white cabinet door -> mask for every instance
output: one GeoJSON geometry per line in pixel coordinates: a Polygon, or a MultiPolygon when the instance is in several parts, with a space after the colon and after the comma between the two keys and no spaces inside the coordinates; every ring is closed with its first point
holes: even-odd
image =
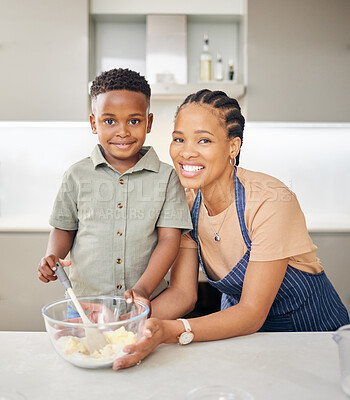
{"type": "Polygon", "coordinates": [[[13,0],[0,2],[0,85],[1,89],[0,104],[0,120],[86,120],[88,107],[88,91],[87,87],[88,77],[88,0],[33,0],[29,1],[13,0]]]}

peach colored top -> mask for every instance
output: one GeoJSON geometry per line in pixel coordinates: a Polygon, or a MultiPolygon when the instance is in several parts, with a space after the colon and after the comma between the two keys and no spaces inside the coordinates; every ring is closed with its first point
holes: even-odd
{"type": "MultiPolygon", "coordinates": [[[[245,221],[252,244],[251,248],[250,261],[271,261],[285,258],[289,258],[289,265],[298,269],[311,273],[318,273],[323,270],[320,261],[316,256],[317,247],[313,243],[308,233],[304,216],[295,194],[278,179],[262,173],[251,171],[238,167],[237,176],[245,189],[245,221]]],[[[201,204],[198,226],[198,234],[201,247],[202,258],[209,275],[213,280],[223,278],[236,264],[243,256],[247,249],[242,236],[235,203],[233,199],[219,234],[221,239],[218,243],[214,239],[214,233],[212,227],[217,231],[223,219],[226,210],[216,216],[209,216],[203,202],[201,204]]],[[[182,236],[181,247],[186,248],[198,248],[196,243],[188,233],[182,236]]],[[[186,190],[187,198],[191,209],[196,195],[195,190],[186,190]]]]}

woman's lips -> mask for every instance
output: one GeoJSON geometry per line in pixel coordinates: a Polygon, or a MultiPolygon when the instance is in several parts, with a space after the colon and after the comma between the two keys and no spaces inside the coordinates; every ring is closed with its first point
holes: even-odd
{"type": "Polygon", "coordinates": [[[192,177],[198,176],[203,171],[205,167],[201,165],[195,164],[184,164],[180,163],[180,171],[182,176],[191,178],[192,177]]]}

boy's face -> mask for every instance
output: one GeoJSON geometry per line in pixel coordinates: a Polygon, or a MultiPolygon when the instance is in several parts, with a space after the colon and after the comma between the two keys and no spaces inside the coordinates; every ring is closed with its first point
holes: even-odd
{"type": "Polygon", "coordinates": [[[150,132],[154,115],[148,113],[149,109],[149,103],[146,97],[143,93],[126,90],[114,90],[100,94],[92,101],[92,113],[90,116],[90,121],[93,133],[98,135],[99,141],[105,151],[105,158],[112,166],[122,173],[136,164],[139,159],[139,151],[145,142],[146,134],[150,132]]]}

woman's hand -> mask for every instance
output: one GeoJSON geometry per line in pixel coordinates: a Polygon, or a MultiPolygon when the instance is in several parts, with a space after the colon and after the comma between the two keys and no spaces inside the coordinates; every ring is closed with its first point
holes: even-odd
{"type": "Polygon", "coordinates": [[[163,343],[164,330],[163,321],[155,318],[149,318],[145,323],[143,329],[143,335],[137,343],[125,346],[123,349],[123,351],[128,354],[114,361],[113,365],[113,369],[116,370],[122,369],[137,365],[143,359],[151,353],[159,344],[163,343]]]}

